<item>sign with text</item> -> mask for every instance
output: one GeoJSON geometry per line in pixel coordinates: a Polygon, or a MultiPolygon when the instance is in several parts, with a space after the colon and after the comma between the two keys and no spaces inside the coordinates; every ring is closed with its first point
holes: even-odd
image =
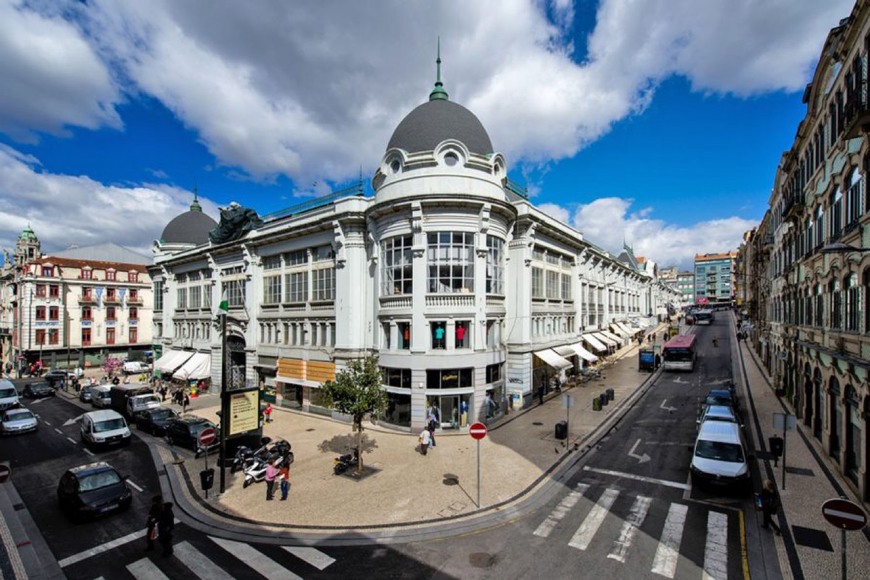
{"type": "Polygon", "coordinates": [[[229,394],[229,420],[227,436],[229,437],[241,434],[258,429],[259,425],[259,391],[256,389],[240,392],[233,392],[229,394]]]}

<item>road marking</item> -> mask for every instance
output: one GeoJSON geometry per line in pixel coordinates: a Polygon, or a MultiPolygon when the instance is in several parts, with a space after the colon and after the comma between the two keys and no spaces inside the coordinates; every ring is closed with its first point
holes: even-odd
{"type": "Polygon", "coordinates": [[[585,551],[605,518],[610,508],[619,494],[618,490],[607,488],[599,499],[597,504],[592,509],[574,535],[569,543],[570,546],[585,551]]]}
{"type": "Polygon", "coordinates": [[[51,426],[51,423],[43,419],[43,421],[47,426],[51,426]]]}
{"type": "Polygon", "coordinates": [[[41,403],[46,400],[44,399],[37,399],[35,400],[30,402],[30,406],[41,403]]]}
{"type": "Polygon", "coordinates": [[[665,405],[667,400],[668,399],[664,399],[659,407],[663,410],[670,412],[677,410],[677,407],[673,407],[667,406],[665,405]]]}
{"type": "MultiPolygon", "coordinates": [[[[58,561],[58,565],[63,568],[87,559],[91,557],[108,551],[117,547],[138,539],[144,539],[144,531],[139,530],[124,536],[68,557],[58,561]]],[[[175,523],[177,524],[181,522],[176,518],[175,523]]]]}
{"type": "MultiPolygon", "coordinates": [[[[55,431],[60,434],[64,434],[63,433],[59,428],[54,428],[55,431]]],[[[48,424],[47,422],[46,424],[48,424]]]]}
{"type": "Polygon", "coordinates": [[[660,541],[654,559],[651,571],[656,574],[670,578],[674,577],[679,555],[679,549],[688,509],[685,505],[671,503],[660,541]]]}
{"type": "Polygon", "coordinates": [[[127,478],[127,483],[133,487],[135,489],[141,493],[145,490],[131,480],[127,478]]]}
{"type": "Polygon", "coordinates": [[[245,543],[208,536],[210,539],[228,552],[259,573],[267,578],[283,578],[302,579],[251,546],[245,543]]]}
{"type": "Polygon", "coordinates": [[[640,464],[647,462],[651,459],[650,456],[645,453],[641,455],[636,455],[635,451],[638,446],[642,441],[642,439],[638,438],[632,448],[628,453],[628,456],[638,459],[640,464]]]}
{"type": "Polygon", "coordinates": [[[638,529],[642,524],[646,516],[652,500],[650,497],[638,496],[633,504],[629,514],[622,526],[618,539],[614,541],[614,547],[610,554],[608,554],[608,558],[614,559],[622,563],[626,562],[626,557],[638,529]]]}
{"type": "Polygon", "coordinates": [[[169,580],[167,576],[148,558],[143,558],[130,564],[125,568],[138,580],[169,580]]]}
{"type": "Polygon", "coordinates": [[[229,575],[221,568],[200,552],[193,546],[186,541],[173,546],[174,551],[178,559],[196,576],[201,579],[218,580],[233,580],[233,576],[229,575]]]}
{"type": "Polygon", "coordinates": [[[93,457],[95,454],[87,448],[85,447],[83,447],[83,451],[87,454],[93,457]]]}
{"type": "Polygon", "coordinates": [[[719,512],[712,511],[708,512],[707,535],[704,557],[704,567],[702,580],[726,580],[728,575],[727,564],[727,530],[728,520],[727,515],[719,512]]]}
{"type": "Polygon", "coordinates": [[[74,444],[78,443],[73,438],[69,437],[67,437],[67,440],[74,444]]]}
{"type": "Polygon", "coordinates": [[[691,486],[686,484],[654,478],[623,472],[584,466],[584,470],[607,475],[632,479],[645,482],[658,484],[685,490],[690,490],[691,486]]]}
{"type": "Polygon", "coordinates": [[[298,558],[315,567],[322,571],[337,560],[320,551],[315,548],[311,547],[283,546],[283,549],[289,552],[298,558]]]}
{"type": "Polygon", "coordinates": [[[578,483],[575,489],[566,496],[560,502],[534,532],[534,535],[545,538],[549,536],[555,527],[569,512],[579,500],[588,488],[589,484],[578,483]]]}

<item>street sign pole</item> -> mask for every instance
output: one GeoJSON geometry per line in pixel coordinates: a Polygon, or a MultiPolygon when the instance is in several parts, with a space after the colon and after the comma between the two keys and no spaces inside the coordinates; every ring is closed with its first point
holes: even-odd
{"type": "Polygon", "coordinates": [[[480,447],[480,439],[477,439],[477,506],[479,510],[481,506],[481,475],[480,447]]]}
{"type": "Polygon", "coordinates": [[[846,549],[846,529],[842,527],[841,532],[841,576],[842,580],[847,580],[847,572],[846,549]]]}
{"type": "Polygon", "coordinates": [[[480,445],[480,441],[486,436],[487,430],[486,425],[480,422],[476,422],[470,426],[469,433],[473,438],[477,440],[477,507],[481,508],[481,474],[480,445]]]}

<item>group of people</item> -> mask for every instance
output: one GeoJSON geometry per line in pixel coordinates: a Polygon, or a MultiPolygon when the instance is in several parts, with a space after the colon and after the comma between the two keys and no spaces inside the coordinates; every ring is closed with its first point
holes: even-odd
{"type": "Polygon", "coordinates": [[[288,497],[290,486],[290,482],[289,463],[283,461],[279,468],[276,464],[276,459],[270,459],[266,469],[265,480],[267,488],[266,495],[266,500],[270,501],[274,499],[275,482],[278,481],[280,485],[281,501],[286,501],[288,497]]]}
{"type": "Polygon", "coordinates": [[[429,409],[426,426],[421,432],[418,438],[421,455],[427,455],[429,448],[436,446],[435,437],[435,431],[440,425],[438,409],[433,403],[429,409]]]}

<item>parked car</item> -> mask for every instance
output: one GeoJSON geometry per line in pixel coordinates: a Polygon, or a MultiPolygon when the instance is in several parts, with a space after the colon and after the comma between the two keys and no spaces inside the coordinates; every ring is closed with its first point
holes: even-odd
{"type": "Polygon", "coordinates": [[[89,384],[84,386],[82,386],[79,392],[78,397],[81,402],[92,402],[92,388],[89,384]]]}
{"type": "Polygon", "coordinates": [[[144,411],[160,407],[161,403],[160,398],[152,393],[147,394],[137,395],[127,398],[127,415],[134,418],[140,413],[144,411]]]}
{"type": "Polygon", "coordinates": [[[56,388],[61,387],[61,389],[68,379],[68,372],[59,370],[53,369],[44,374],[42,378],[49,383],[52,387],[56,388]]]}
{"type": "Polygon", "coordinates": [[[136,425],[138,429],[157,436],[162,436],[166,435],[168,425],[179,417],[177,412],[169,408],[162,407],[146,410],[141,412],[136,415],[136,425]]]}
{"type": "Polygon", "coordinates": [[[723,405],[707,405],[702,412],[697,421],[699,425],[706,421],[723,421],[740,424],[740,422],[734,410],[731,406],[723,405]]]}
{"type": "Polygon", "coordinates": [[[735,413],[739,413],[739,403],[734,389],[714,389],[710,390],[705,398],[704,404],[705,406],[714,405],[724,405],[729,406],[734,409],[735,413]]]}
{"type": "Polygon", "coordinates": [[[19,398],[17,389],[12,382],[6,379],[0,379],[0,410],[18,407],[19,405],[19,398]]]}
{"type": "Polygon", "coordinates": [[[740,427],[734,423],[719,421],[707,421],[702,423],[696,441],[690,467],[693,485],[700,487],[705,484],[722,487],[726,489],[747,492],[751,489],[751,475],[749,469],[746,447],[740,427]]]}
{"type": "Polygon", "coordinates": [[[111,408],[111,385],[98,385],[91,387],[91,405],[96,408],[104,408],[106,409],[111,408]]]}
{"type": "Polygon", "coordinates": [[[115,511],[124,511],[131,506],[132,496],[125,479],[112,466],[105,462],[97,462],[69,469],[61,477],[58,485],[57,494],[60,508],[76,519],[97,517],[115,511]]]}
{"type": "Polygon", "coordinates": [[[151,371],[148,365],[140,361],[128,361],[123,363],[122,369],[123,373],[127,375],[136,374],[147,373],[151,371]]]}
{"type": "Polygon", "coordinates": [[[37,398],[53,397],[56,393],[54,388],[47,382],[40,381],[25,385],[25,386],[22,392],[23,397],[36,399],[37,398]]]}
{"type": "Polygon", "coordinates": [[[35,416],[29,409],[23,408],[10,409],[0,412],[0,434],[6,435],[27,433],[36,431],[38,427],[38,422],[35,416]]]}
{"type": "Polygon", "coordinates": [[[198,436],[202,430],[209,427],[217,429],[216,425],[209,421],[199,417],[192,416],[188,417],[180,417],[170,422],[166,428],[166,438],[170,445],[182,447],[197,452],[199,448],[198,436]]]}
{"type": "Polygon", "coordinates": [[[112,410],[100,410],[86,413],[82,415],[81,424],[81,438],[84,443],[94,446],[129,445],[131,438],[131,433],[123,416],[112,410]]]}

